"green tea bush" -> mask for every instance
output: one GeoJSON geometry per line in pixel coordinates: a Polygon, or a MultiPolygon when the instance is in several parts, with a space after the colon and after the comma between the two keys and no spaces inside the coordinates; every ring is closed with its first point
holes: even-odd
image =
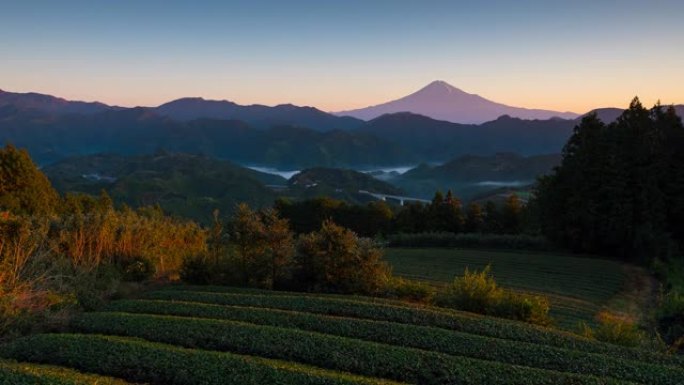
{"type": "MultiPolygon", "coordinates": [[[[432,352],[286,328],[257,325],[240,322],[161,316],[104,313],[100,314],[89,314],[76,322],[75,326],[82,331],[143,338],[147,340],[210,350],[228,351],[305,363],[329,369],[394,380],[403,382],[425,384],[452,384],[457,383],[486,384],[552,384],[563,383],[580,384],[621,383],[616,380],[600,380],[594,377],[509,365],[497,362],[481,360],[432,352]]],[[[663,368],[653,384],[669,384],[668,379],[672,378],[684,381],[684,371],[663,368]]]]}
{"type": "Polygon", "coordinates": [[[527,342],[588,352],[607,354],[621,358],[631,359],[660,364],[684,365],[684,359],[636,349],[631,349],[590,340],[570,333],[518,322],[479,316],[475,314],[437,308],[425,308],[392,301],[362,297],[343,297],[297,293],[258,292],[251,290],[247,293],[240,293],[246,289],[221,288],[226,292],[204,292],[183,290],[177,288],[146,293],[143,298],[159,300],[184,301],[222,305],[244,306],[296,311],[319,314],[378,320],[425,326],[429,326],[504,339],[527,342]]]}
{"type": "Polygon", "coordinates": [[[135,339],[106,336],[67,334],[32,335],[15,341],[0,350],[0,356],[26,361],[67,366],[85,371],[120,377],[132,382],[148,382],[153,384],[176,385],[258,385],[269,384],[292,385],[342,385],[363,384],[392,385],[392,382],[379,379],[371,379],[328,371],[292,363],[226,353],[187,349],[135,339]]]}
{"type": "Polygon", "coordinates": [[[80,373],[76,371],[63,368],[25,363],[20,363],[9,361],[0,361],[0,384],[15,385],[91,385],[95,384],[100,385],[125,385],[129,383],[122,380],[106,377],[88,374],[80,373]]]}
{"type": "Polygon", "coordinates": [[[378,294],[384,297],[427,304],[432,303],[437,292],[436,288],[426,283],[413,280],[406,279],[399,277],[391,277],[388,281],[383,292],[378,294]]]}
{"type": "Polygon", "coordinates": [[[520,250],[551,251],[558,250],[546,238],[539,236],[527,235],[468,233],[431,232],[433,233],[406,233],[391,235],[387,238],[389,247],[451,247],[520,250]]]}
{"type": "MultiPolygon", "coordinates": [[[[661,373],[666,373],[670,370],[657,365],[619,359],[608,356],[563,349],[528,343],[498,339],[436,328],[379,321],[329,316],[280,310],[230,306],[225,306],[180,302],[131,300],[113,302],[107,310],[133,313],[154,314],[231,320],[264,325],[294,328],[316,332],[427,350],[454,355],[470,357],[518,365],[583,374],[614,377],[620,379],[649,383],[663,382],[661,373]]],[[[83,322],[91,322],[87,314],[83,322]]],[[[94,323],[102,322],[96,319],[94,323]]]]}

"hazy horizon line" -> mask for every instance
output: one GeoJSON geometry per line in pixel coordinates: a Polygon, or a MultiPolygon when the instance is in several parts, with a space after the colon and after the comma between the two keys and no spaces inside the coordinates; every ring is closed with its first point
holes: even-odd
{"type": "MultiPolygon", "coordinates": [[[[202,99],[208,101],[230,102],[243,106],[251,106],[258,105],[272,107],[283,105],[294,105],[300,107],[311,107],[330,114],[335,114],[379,105],[405,97],[419,90],[421,88],[408,91],[403,95],[392,96],[385,100],[359,106],[334,109],[327,109],[314,105],[297,103],[293,101],[285,101],[272,103],[252,102],[242,102],[237,99],[225,97],[213,97],[201,95],[187,95],[167,98],[160,102],[144,104],[111,102],[104,98],[89,96],[91,97],[82,97],[64,96],[66,92],[56,91],[34,90],[10,90],[0,86],[0,91],[11,93],[24,94],[38,94],[51,96],[73,102],[96,103],[101,103],[110,107],[129,108],[154,108],[167,103],[182,99],[202,99]]],[[[596,109],[610,108],[625,109],[631,100],[639,95],[634,95],[625,99],[624,107],[613,105],[598,105],[583,112],[579,112],[569,109],[562,110],[549,107],[524,105],[516,103],[512,104],[482,95],[478,93],[473,93],[452,85],[453,87],[461,89],[464,92],[482,97],[493,102],[504,104],[513,107],[528,109],[537,109],[553,111],[561,113],[569,113],[580,115],[596,109]]],[[[640,99],[645,106],[654,105],[659,101],[664,106],[684,104],[684,102],[678,102],[664,103],[660,100],[649,103],[640,98],[640,99]]],[[[435,81],[442,81],[451,84],[443,80],[433,80],[435,81]]]]}

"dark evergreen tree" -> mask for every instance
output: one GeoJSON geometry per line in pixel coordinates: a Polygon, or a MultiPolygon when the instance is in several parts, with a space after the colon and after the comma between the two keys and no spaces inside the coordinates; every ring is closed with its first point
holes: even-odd
{"type": "Polygon", "coordinates": [[[473,202],[468,205],[466,217],[465,228],[466,232],[476,233],[480,233],[484,230],[485,220],[485,216],[482,207],[477,202],[473,202]]]}
{"type": "Polygon", "coordinates": [[[496,204],[491,201],[487,201],[485,205],[485,220],[484,229],[486,233],[501,234],[503,230],[501,223],[501,216],[498,208],[496,204]]]}
{"type": "Polygon", "coordinates": [[[551,175],[540,179],[534,201],[542,231],[551,239],[573,250],[617,256],[627,259],[644,261],[665,254],[670,248],[669,233],[679,240],[677,224],[683,215],[681,197],[684,189],[681,152],[683,141],[682,123],[673,110],[663,111],[659,105],[649,111],[635,98],[616,122],[606,125],[594,115],[585,116],[564,148],[562,164],[551,175]]]}
{"type": "Polygon", "coordinates": [[[519,234],[522,230],[522,226],[523,204],[519,197],[515,194],[510,194],[507,198],[503,207],[502,214],[502,221],[503,231],[508,234],[519,234]]]}

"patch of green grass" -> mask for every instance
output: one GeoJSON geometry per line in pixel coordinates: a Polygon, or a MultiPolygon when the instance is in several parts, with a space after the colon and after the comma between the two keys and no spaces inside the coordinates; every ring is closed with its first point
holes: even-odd
{"type": "Polygon", "coordinates": [[[616,261],[551,253],[534,253],[461,249],[419,248],[391,248],[386,250],[386,259],[391,265],[395,274],[408,278],[440,284],[451,282],[455,276],[461,276],[466,268],[473,270],[481,270],[490,264],[495,280],[503,287],[531,293],[547,295],[551,302],[551,314],[557,321],[559,326],[569,328],[575,326],[579,320],[594,323],[594,315],[624,288],[626,276],[623,265],[616,261]]]}

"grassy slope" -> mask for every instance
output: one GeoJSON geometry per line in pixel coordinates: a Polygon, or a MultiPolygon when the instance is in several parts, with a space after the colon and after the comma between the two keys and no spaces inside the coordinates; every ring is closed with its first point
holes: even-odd
{"type": "Polygon", "coordinates": [[[549,296],[552,304],[552,313],[561,327],[572,328],[581,320],[592,322],[596,312],[618,294],[626,284],[624,268],[620,263],[610,260],[587,258],[549,253],[531,253],[458,249],[387,249],[386,258],[392,266],[395,273],[407,277],[437,283],[450,282],[455,276],[462,275],[465,268],[482,270],[489,263],[498,283],[505,287],[549,296]]]}

